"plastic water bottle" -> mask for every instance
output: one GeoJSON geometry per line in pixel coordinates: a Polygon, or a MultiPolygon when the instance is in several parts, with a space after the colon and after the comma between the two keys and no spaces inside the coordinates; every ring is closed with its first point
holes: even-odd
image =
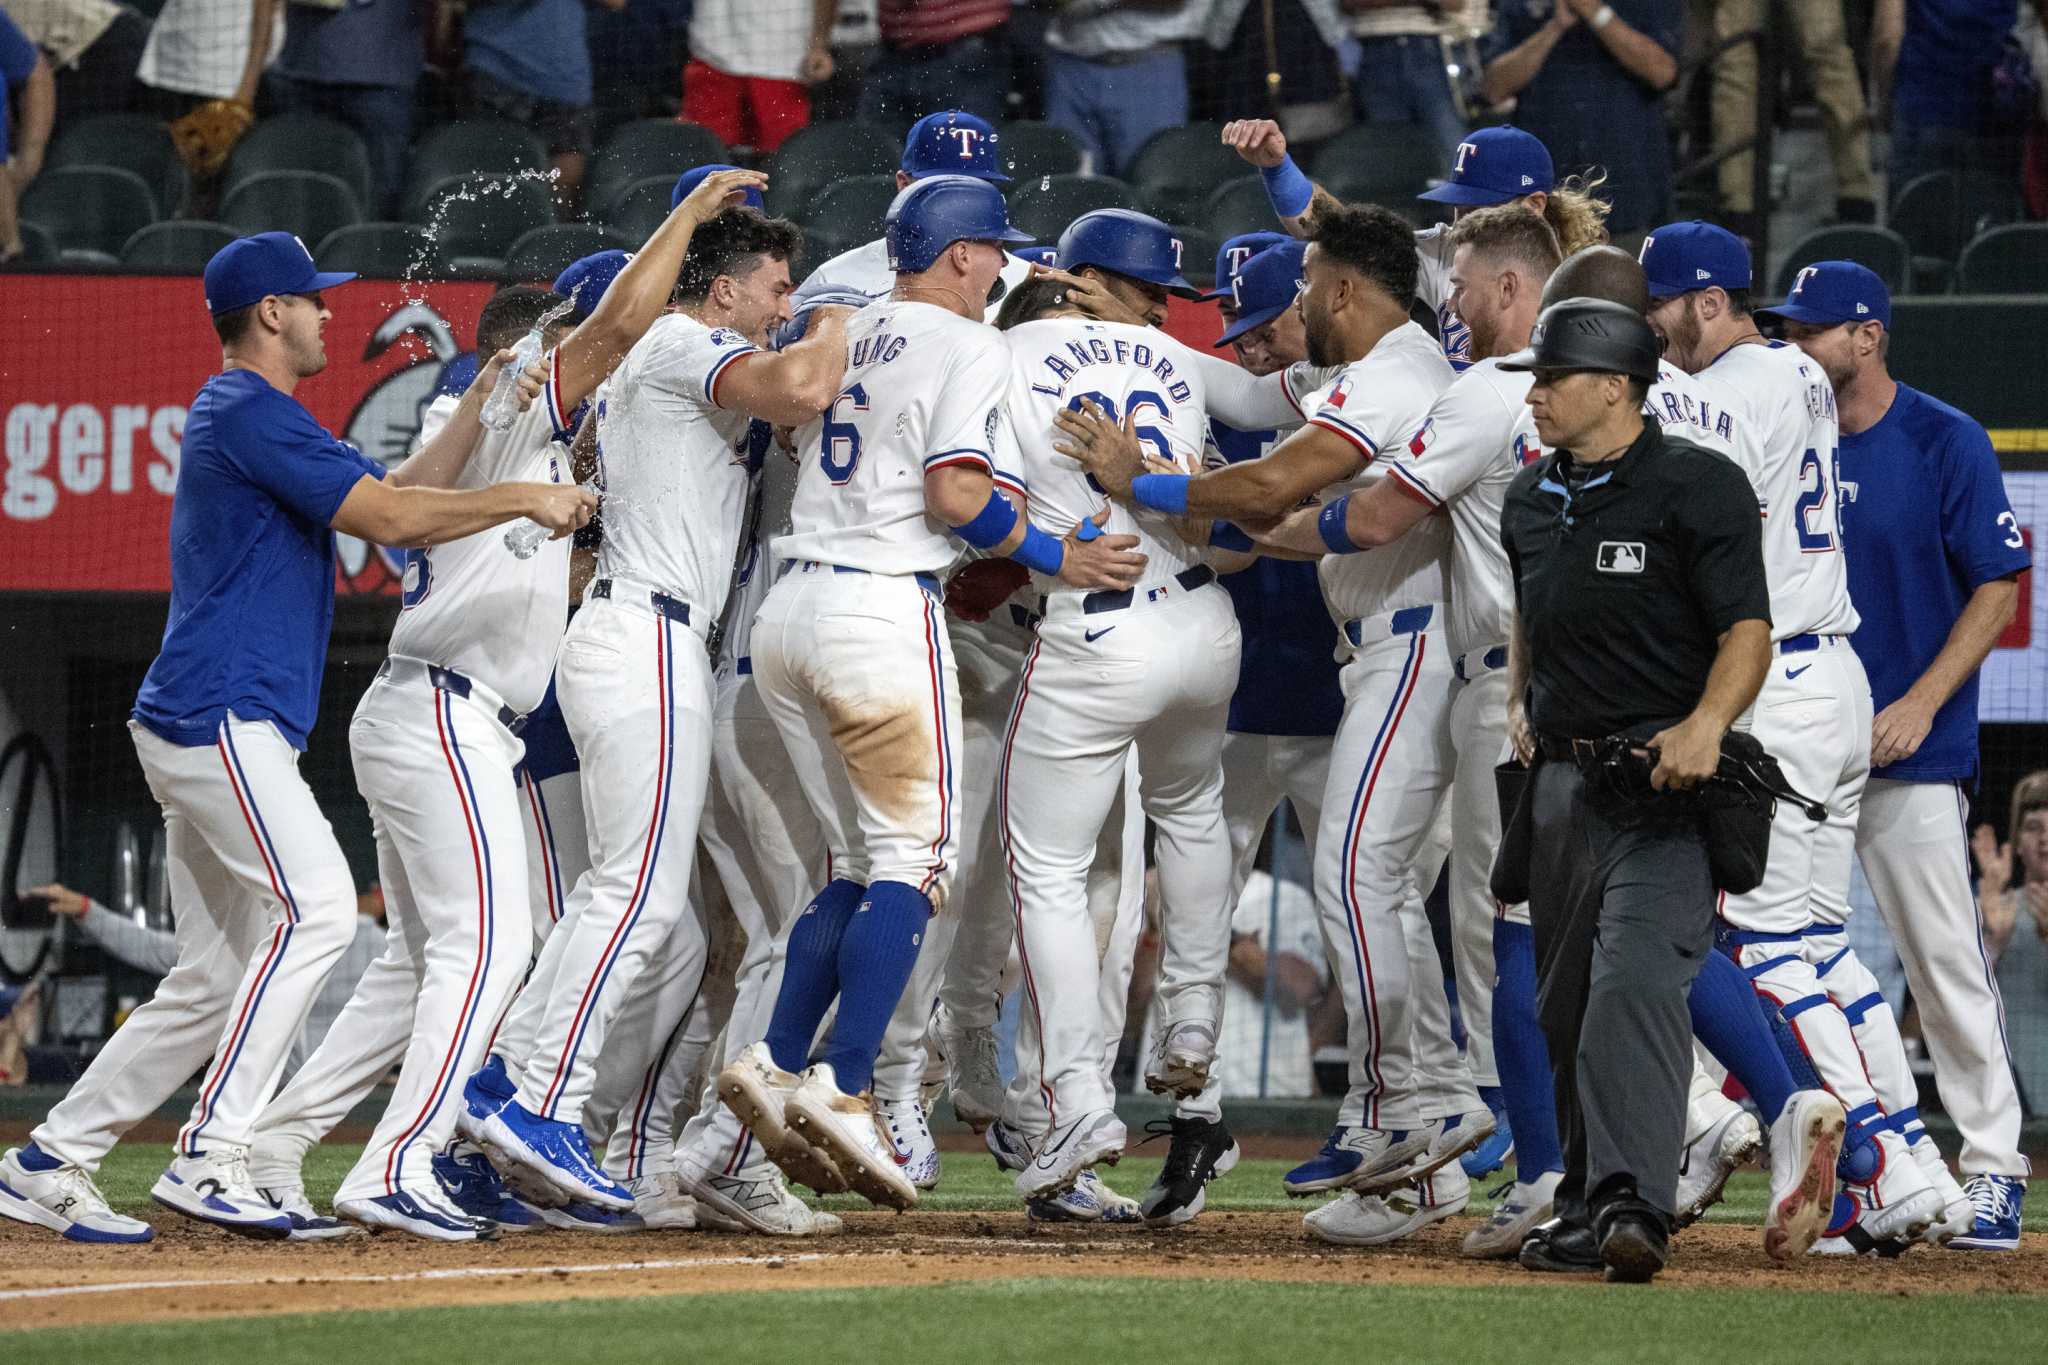
{"type": "Polygon", "coordinates": [[[546,526],[531,520],[523,520],[505,532],[504,544],[517,559],[524,560],[531,558],[550,537],[551,533],[546,526]]]}
{"type": "Polygon", "coordinates": [[[543,333],[537,328],[528,332],[515,347],[513,358],[501,369],[481,412],[480,421],[485,428],[492,431],[508,430],[519,416],[518,377],[539,359],[543,349],[543,333]]]}

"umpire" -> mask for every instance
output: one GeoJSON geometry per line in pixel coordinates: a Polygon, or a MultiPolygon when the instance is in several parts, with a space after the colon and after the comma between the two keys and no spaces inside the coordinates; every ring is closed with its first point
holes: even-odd
{"type": "Polygon", "coordinates": [[[1687,992],[1710,942],[1716,894],[1693,788],[1718,767],[1722,735],[1754,699],[1769,663],[1769,610],[1756,497],[1739,469],[1723,457],[1667,435],[1642,410],[1660,350],[1641,314],[1611,302],[1573,297],[1543,310],[1528,349],[1501,361],[1501,369],[1534,372],[1528,402],[1545,454],[1518,474],[1506,495],[1501,534],[1515,579],[1516,617],[1510,664],[1509,730],[1519,757],[1533,764],[1524,802],[1528,889],[1540,971],[1540,1017],[1550,1048],[1567,1169],[1556,1197],[1556,1217],[1532,1233],[1520,1256],[1529,1269],[1606,1271],[1609,1280],[1647,1281],[1664,1265],[1692,1061],[1687,992]]]}

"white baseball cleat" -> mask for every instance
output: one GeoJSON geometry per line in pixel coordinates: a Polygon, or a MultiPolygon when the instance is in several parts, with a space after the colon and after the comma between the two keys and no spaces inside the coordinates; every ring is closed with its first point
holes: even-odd
{"type": "Polygon", "coordinates": [[[1470,1184],[1461,1167],[1451,1163],[1426,1179],[1376,1196],[1351,1191],[1304,1216],[1304,1224],[1310,1234],[1323,1241],[1341,1245],[1370,1246],[1392,1243],[1463,1210],[1469,1201],[1470,1184]]]}
{"type": "Polygon", "coordinates": [[[892,1151],[907,1177],[919,1191],[935,1189],[940,1175],[940,1159],[923,1104],[918,1100],[895,1100],[877,1103],[878,1114],[887,1134],[892,1151]]]}
{"type": "Polygon", "coordinates": [[[1495,1132],[1496,1120],[1492,1111],[1483,1105],[1476,1109],[1460,1113],[1445,1119],[1430,1120],[1423,1126],[1429,1135],[1428,1147],[1410,1162],[1406,1175],[1407,1181],[1420,1181],[1481,1145],[1495,1132]]]}
{"type": "Polygon", "coordinates": [[[1025,1201],[1027,1220],[1036,1223],[1080,1222],[1113,1225],[1143,1225],[1145,1221],[1141,1203],[1112,1189],[1094,1171],[1081,1172],[1073,1185],[1063,1191],[1025,1201]]]}
{"type": "Polygon", "coordinates": [[[248,1236],[282,1240],[293,1230],[289,1216],[268,1204],[257,1192],[248,1173],[246,1148],[221,1146],[196,1155],[177,1155],[150,1191],[153,1199],[177,1212],[248,1236]]]}
{"type": "Polygon", "coordinates": [[[676,1171],[663,1169],[654,1171],[626,1182],[634,1198],[634,1213],[648,1230],[688,1230],[697,1227],[695,1202],[680,1189],[680,1178],[676,1171]]]}
{"type": "Polygon", "coordinates": [[[1127,1129],[1112,1109],[1101,1109],[1052,1128],[1036,1146],[1031,1163],[1015,1177],[1015,1189],[1027,1200],[1071,1188],[1082,1172],[1099,1164],[1114,1164],[1121,1156],[1127,1140],[1127,1129]]]}
{"type": "Polygon", "coordinates": [[[271,1208],[284,1213],[291,1221],[291,1229],[286,1240],[297,1242],[327,1240],[360,1234],[361,1228],[337,1218],[319,1214],[312,1205],[302,1186],[295,1184],[258,1187],[258,1192],[271,1208]]]}
{"type": "Polygon", "coordinates": [[[1918,1240],[1946,1216],[1945,1201],[1899,1134],[1887,1130],[1876,1137],[1883,1155],[1883,1165],[1868,1190],[1858,1195],[1865,1210],[1861,1225],[1875,1242],[1918,1240]]]}
{"type": "Polygon", "coordinates": [[[730,1175],[704,1170],[685,1157],[680,1164],[682,1187],[695,1200],[698,1226],[704,1230],[790,1237],[830,1236],[844,1231],[843,1221],[832,1213],[813,1210],[786,1187],[780,1171],[771,1164],[757,1161],[730,1175]]]}
{"type": "Polygon", "coordinates": [[[955,1115],[979,1134],[1000,1116],[1004,1093],[998,1062],[998,1049],[994,1028],[958,1025],[943,1003],[937,1005],[930,1032],[945,1063],[947,1087],[955,1115]]]}
{"type": "Polygon", "coordinates": [[[1562,1172],[1544,1172],[1533,1182],[1512,1184],[1484,1223],[1468,1232],[1461,1245],[1461,1255],[1479,1259],[1515,1259],[1531,1230],[1553,1217],[1555,1192],[1562,1178],[1562,1172]]]}
{"type": "Polygon", "coordinates": [[[1943,1216],[1922,1235],[1922,1241],[1944,1246],[1954,1238],[1970,1232],[1975,1222],[1975,1208],[1967,1192],[1948,1169],[1936,1143],[1924,1134],[1909,1144],[1910,1151],[1931,1183],[1944,1200],[1943,1216]]]}
{"type": "Polygon", "coordinates": [[[784,1123],[805,1143],[829,1159],[851,1188],[876,1204],[901,1210],[913,1209],[918,1201],[918,1190],[905,1173],[881,1127],[869,1095],[849,1095],[840,1090],[831,1064],[821,1062],[805,1070],[801,1084],[787,1102],[784,1123]]]}
{"type": "Polygon", "coordinates": [[[1185,1099],[1200,1094],[1206,1086],[1215,1057],[1217,1034],[1216,1025],[1206,1020],[1192,1019],[1170,1024],[1146,1070],[1144,1082],[1149,1091],[1185,1099]]]}
{"type": "Polygon", "coordinates": [[[848,1182],[828,1152],[813,1148],[802,1134],[792,1131],[786,1121],[787,1106],[802,1082],[800,1077],[777,1067],[765,1042],[758,1042],[745,1048],[719,1075],[718,1092],[728,1107],[746,1125],[771,1159],[791,1179],[824,1195],[847,1191],[848,1182]]]}
{"type": "Polygon", "coordinates": [[[1014,1174],[1027,1170],[1032,1158],[1032,1139],[998,1118],[989,1124],[983,1134],[985,1146],[1001,1170],[1014,1174]]]}
{"type": "Polygon", "coordinates": [[[1846,1127],[1846,1114],[1840,1102],[1824,1090],[1812,1089],[1794,1092],[1770,1130],[1771,1185],[1764,1232],[1765,1252],[1775,1260],[1789,1261],[1804,1255],[1821,1236],[1831,1216],[1836,1185],[1836,1168],[1846,1127]]]}
{"type": "Polygon", "coordinates": [[[1763,1147],[1763,1130],[1757,1119],[1744,1108],[1732,1108],[1706,1130],[1690,1136],[1682,1153],[1675,1204],[1674,1229],[1689,1226],[1723,1198],[1725,1188],[1733,1173],[1755,1159],[1763,1147]]]}
{"type": "Polygon", "coordinates": [[[27,1147],[8,1151],[0,1161],[0,1214],[25,1223],[45,1227],[77,1243],[138,1244],[152,1241],[155,1232],[148,1223],[113,1212],[90,1176],[80,1167],[59,1163],[31,1144],[27,1147]]]}

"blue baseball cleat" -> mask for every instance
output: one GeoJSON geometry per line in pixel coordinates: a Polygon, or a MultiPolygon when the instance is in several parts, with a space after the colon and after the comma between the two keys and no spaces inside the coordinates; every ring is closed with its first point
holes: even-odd
{"type": "Polygon", "coordinates": [[[524,1206],[530,1216],[535,1216],[548,1227],[563,1230],[609,1234],[646,1232],[647,1224],[637,1213],[612,1211],[584,1201],[572,1201],[557,1207],[524,1206]]]}
{"type": "Polygon", "coordinates": [[[425,1195],[402,1192],[366,1198],[337,1199],[335,1209],[339,1216],[375,1231],[394,1230],[435,1241],[462,1241],[495,1240],[499,1234],[498,1225],[493,1220],[469,1217],[451,1204],[438,1204],[425,1195]]]}
{"type": "Polygon", "coordinates": [[[1461,1166],[1469,1178],[1478,1178],[1503,1169],[1513,1152],[1514,1140],[1508,1115],[1505,1109],[1495,1109],[1495,1126],[1492,1134],[1459,1158],[1461,1166]]]}
{"type": "Polygon", "coordinates": [[[514,1098],[483,1123],[483,1145],[502,1171],[505,1164],[516,1164],[544,1180],[570,1202],[585,1202],[626,1214],[635,1208],[631,1191],[605,1176],[592,1156],[582,1126],[533,1114],[514,1098]]]}
{"type": "Polygon", "coordinates": [[[481,1147],[482,1125],[516,1095],[516,1088],[509,1078],[503,1059],[492,1053],[478,1071],[467,1080],[462,1091],[463,1107],[458,1111],[457,1128],[460,1136],[481,1147]]]}
{"type": "Polygon", "coordinates": [[[1418,1156],[1426,1152],[1432,1135],[1430,1129],[1384,1130],[1358,1126],[1334,1127],[1316,1156],[1288,1172],[1282,1181],[1288,1195],[1298,1197],[1352,1187],[1360,1182],[1403,1170],[1418,1156]]]}
{"type": "Polygon", "coordinates": [[[516,1233],[539,1227],[542,1221],[528,1206],[513,1195],[486,1155],[479,1151],[470,1150],[459,1153],[447,1152],[434,1155],[431,1168],[451,1202],[467,1216],[496,1222],[501,1232],[516,1233]]]}
{"type": "Polygon", "coordinates": [[[2019,1178],[1981,1173],[1971,1176],[1965,1189],[1976,1212],[1975,1222],[1968,1232],[1951,1239],[1947,1244],[1951,1249],[2001,1251],[2017,1250],[2020,1243],[2025,1182],[2019,1178]]]}

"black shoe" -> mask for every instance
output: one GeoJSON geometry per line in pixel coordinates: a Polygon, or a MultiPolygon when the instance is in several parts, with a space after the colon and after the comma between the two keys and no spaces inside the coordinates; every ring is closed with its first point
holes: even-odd
{"type": "Polygon", "coordinates": [[[1235,1167],[1241,1151],[1222,1122],[1174,1116],[1164,1124],[1156,1120],[1146,1126],[1151,1138],[1171,1134],[1170,1148],[1160,1174],[1139,1203],[1147,1225],[1172,1226],[1192,1220],[1205,1207],[1207,1183],[1235,1167]]]}
{"type": "Polygon", "coordinates": [[[1668,1253],[1667,1238],[1657,1221],[1648,1215],[1630,1209],[1616,1213],[1606,1220],[1606,1229],[1599,1242],[1599,1258],[1606,1268],[1605,1276],[1610,1283],[1647,1283],[1664,1267],[1668,1253]]]}
{"type": "Polygon", "coordinates": [[[1517,1259],[1523,1268],[1538,1272],[1592,1274],[1604,1268],[1599,1245],[1590,1226],[1556,1217],[1537,1226],[1524,1241],[1517,1259]]]}

